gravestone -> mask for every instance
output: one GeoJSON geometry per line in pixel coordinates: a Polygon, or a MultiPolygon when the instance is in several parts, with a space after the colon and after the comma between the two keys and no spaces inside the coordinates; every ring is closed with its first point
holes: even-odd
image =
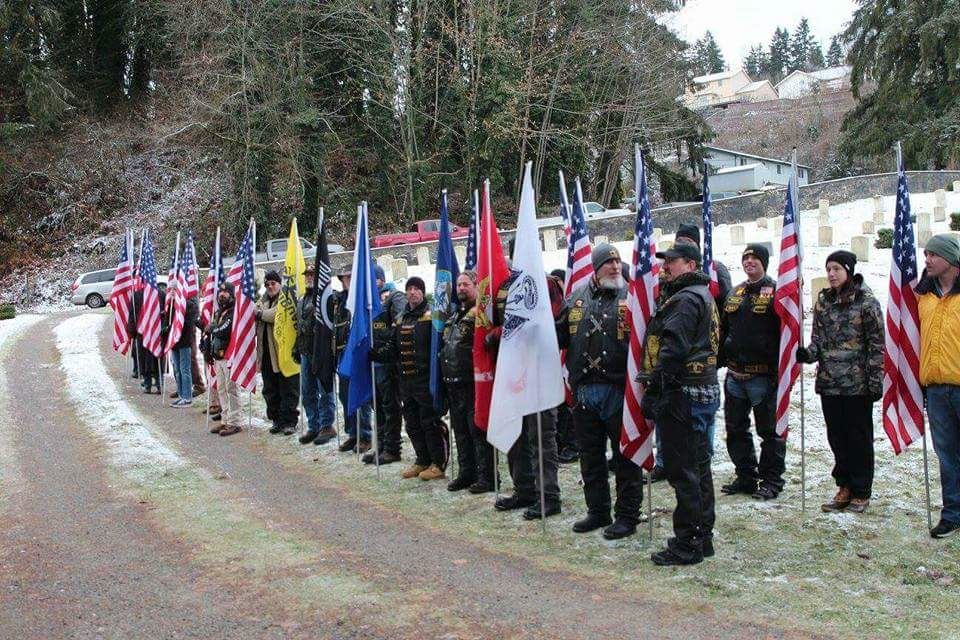
{"type": "Polygon", "coordinates": [[[938,206],[940,205],[934,207],[933,214],[933,222],[942,222],[946,220],[946,210],[945,206],[938,206]]]}
{"type": "Polygon", "coordinates": [[[935,206],[938,207],[946,208],[946,191],[943,189],[939,189],[935,191],[935,206]]]}
{"type": "Polygon", "coordinates": [[[819,213],[818,222],[821,226],[828,225],[830,221],[829,216],[829,200],[825,199],[819,199],[819,213]]]}
{"type": "Polygon", "coordinates": [[[932,224],[932,217],[931,213],[927,212],[919,212],[916,214],[917,228],[921,231],[926,230],[930,231],[932,224]]]}
{"type": "Polygon", "coordinates": [[[672,248],[675,243],[671,240],[662,240],[658,242],[657,241],[656,246],[657,252],[661,252],[666,251],[672,248]]]}
{"type": "Polygon", "coordinates": [[[593,246],[597,246],[601,244],[608,243],[609,241],[608,237],[603,235],[599,235],[595,237],[595,238],[593,246]]]}
{"type": "Polygon", "coordinates": [[[812,278],[811,283],[811,300],[815,303],[818,298],[820,291],[829,288],[829,283],[828,278],[824,276],[821,276],[812,278]]]}
{"type": "Polygon", "coordinates": [[[385,271],[390,269],[393,261],[393,256],[389,254],[384,254],[377,257],[376,262],[378,265],[382,267],[385,271]]]}
{"type": "Polygon", "coordinates": [[[862,234],[875,234],[875,229],[876,225],[873,221],[867,220],[862,223],[862,234]]]}
{"type": "Polygon", "coordinates": [[[821,225],[818,229],[818,246],[823,247],[831,247],[833,244],[833,230],[832,226],[826,225],[821,225]]]}
{"type": "Polygon", "coordinates": [[[652,240],[655,242],[661,238],[663,234],[663,229],[659,227],[653,227],[652,240]]]}
{"type": "Polygon", "coordinates": [[[418,246],[416,249],[417,264],[421,266],[427,266],[431,264],[430,259],[430,252],[429,247],[425,246],[418,246]]]}
{"type": "Polygon", "coordinates": [[[401,258],[393,260],[391,266],[391,270],[393,278],[393,281],[399,281],[407,279],[408,275],[408,265],[406,260],[401,258]]]}
{"type": "Polygon", "coordinates": [[[556,229],[545,229],[542,231],[543,245],[544,251],[555,251],[558,249],[557,242],[558,235],[556,229]]]}
{"type": "Polygon", "coordinates": [[[741,245],[745,244],[745,230],[742,224],[735,224],[730,226],[730,239],[731,245],[741,245]]]}
{"type": "Polygon", "coordinates": [[[928,229],[918,231],[918,246],[922,248],[925,247],[933,235],[932,230],[928,229]]]}
{"type": "Polygon", "coordinates": [[[953,189],[954,193],[960,193],[960,180],[953,182],[953,189]]]}
{"type": "Polygon", "coordinates": [[[783,219],[780,215],[771,219],[772,226],[771,227],[771,231],[774,237],[779,237],[782,233],[783,219]]]}
{"type": "Polygon", "coordinates": [[[454,251],[457,261],[458,265],[462,266],[465,265],[466,259],[466,245],[458,245],[454,247],[454,251]]]}
{"type": "Polygon", "coordinates": [[[765,217],[759,217],[756,221],[756,225],[758,229],[768,229],[768,219],[765,217]]]}
{"type": "Polygon", "coordinates": [[[867,236],[860,235],[851,237],[851,250],[857,257],[858,261],[863,262],[869,262],[870,242],[867,236]]]}
{"type": "Polygon", "coordinates": [[[884,222],[883,200],[881,196],[878,195],[873,197],[874,206],[873,213],[873,219],[874,223],[881,226],[884,222]]]}

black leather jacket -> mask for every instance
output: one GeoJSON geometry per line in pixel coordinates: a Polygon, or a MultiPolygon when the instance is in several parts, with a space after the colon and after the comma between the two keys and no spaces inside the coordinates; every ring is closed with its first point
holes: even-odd
{"type": "Polygon", "coordinates": [[[215,360],[222,360],[230,340],[232,331],[232,323],[234,307],[232,299],[229,304],[219,308],[212,318],[210,324],[210,356],[215,360]]]}
{"type": "Polygon", "coordinates": [[[567,348],[567,365],[571,389],[575,390],[580,384],[599,383],[623,385],[625,381],[630,329],[626,319],[626,307],[627,289],[610,290],[599,287],[595,278],[586,285],[573,292],[566,308],[562,315],[560,336],[561,346],[567,348]]]}
{"type": "Polygon", "coordinates": [[[474,379],[473,362],[473,344],[476,314],[476,306],[474,302],[466,310],[462,305],[455,315],[450,317],[445,326],[443,334],[443,344],[440,356],[442,374],[445,382],[449,384],[457,384],[472,383],[474,379]]]}
{"type": "Polygon", "coordinates": [[[743,282],[732,289],[725,302],[721,319],[720,366],[726,366],[731,370],[742,374],[776,375],[780,336],[780,320],[774,309],[774,296],[777,282],[766,276],[755,283],[743,282]]]}

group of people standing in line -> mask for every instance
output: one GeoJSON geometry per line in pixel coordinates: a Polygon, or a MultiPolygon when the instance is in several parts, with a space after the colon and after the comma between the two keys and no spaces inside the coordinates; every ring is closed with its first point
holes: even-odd
{"type": "MultiPolygon", "coordinates": [[[[764,244],[748,244],[740,259],[747,280],[733,287],[727,267],[715,261],[720,286],[711,293],[709,276],[701,270],[700,229],[686,224],[679,227],[673,247],[661,253],[660,298],[647,330],[639,380],[643,386],[642,413],[656,424],[656,462],[648,481],[667,480],[675,491],[674,536],[651,560],[660,565],[697,563],[714,554],[714,488],[711,467],[715,438],[715,416],[723,401],[727,450],[736,472],[720,489],[724,495],[746,494],[758,500],[775,500],[784,489],[786,442],[775,430],[780,321],[773,306],[777,282],[767,274],[770,252],[764,244]],[[758,456],[751,430],[751,418],[760,443],[758,456]],[[718,369],[728,369],[721,394],[718,369]]],[[[565,349],[572,403],[524,418],[522,432],[507,457],[513,492],[499,497],[493,506],[500,511],[522,510],[523,518],[533,520],[561,513],[558,464],[579,460],[587,514],[572,525],[577,534],[600,529],[607,540],[632,535],[641,519],[642,470],[619,453],[630,328],[627,318],[627,279],[617,248],[603,243],[592,250],[593,279],[564,299],[562,270],[547,277],[560,349],[565,349]],[[616,484],[612,500],[609,477],[612,472],[616,484]]],[[[815,299],[810,343],[798,349],[798,361],[817,365],[816,392],[820,394],[837,491],[821,510],[863,513],[870,504],[874,473],[873,404],[882,397],[884,321],[879,302],[856,269],[856,255],[841,249],[828,255],[825,265],[829,285],[815,299]]],[[[401,424],[405,424],[415,457],[401,474],[404,479],[444,480],[450,455],[449,430],[430,392],[431,313],[423,279],[411,276],[400,292],[378,266],[374,272],[383,310],[372,322],[376,413],[367,404],[347,420],[339,451],[360,453],[365,464],[401,462],[401,424]],[[371,439],[373,419],[377,426],[376,450],[371,439]]],[[[948,234],[932,237],[924,251],[926,269],[918,285],[921,343],[921,373],[943,490],[943,517],[930,534],[938,539],[960,529],[960,358],[960,244],[948,234]]],[[[336,395],[323,389],[309,361],[316,322],[312,289],[297,302],[297,347],[302,373],[287,377],[280,372],[272,328],[281,286],[281,275],[272,270],[265,275],[265,292],[257,304],[257,349],[271,434],[296,434],[301,402],[307,422],[299,443],[323,445],[336,438],[336,395]]],[[[473,335],[476,319],[477,277],[466,270],[455,281],[459,309],[446,323],[439,355],[446,403],[457,448],[457,475],[447,483],[448,490],[482,494],[500,489],[493,449],[474,421],[473,335]]],[[[218,311],[204,327],[188,306],[187,325],[201,329],[200,350],[221,381],[208,404],[215,432],[227,436],[242,429],[238,393],[227,372],[223,353],[229,343],[234,292],[231,284],[222,282],[218,294],[218,311]]],[[[189,406],[192,395],[204,392],[196,361],[195,331],[185,331],[173,357],[178,384],[176,406],[189,406]]],[[[347,343],[351,318],[346,306],[351,270],[338,272],[343,291],[333,293],[335,359],[339,360],[347,343]]],[[[142,347],[137,351],[145,393],[159,380],[159,365],[142,347]]],[[[513,272],[495,294],[494,324],[502,326],[508,291],[517,274],[513,272]]],[[[346,413],[349,380],[341,378],[336,392],[346,413]]],[[[484,347],[496,353],[499,333],[490,333],[484,347]]],[[[311,287],[314,266],[303,274],[311,287]]]]}

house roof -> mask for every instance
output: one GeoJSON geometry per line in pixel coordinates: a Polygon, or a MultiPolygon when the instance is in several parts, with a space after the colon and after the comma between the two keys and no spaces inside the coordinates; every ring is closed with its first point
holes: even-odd
{"type": "MultiPolygon", "coordinates": [[[[789,166],[790,162],[789,160],[777,159],[748,153],[709,145],[705,145],[704,150],[708,152],[711,151],[716,151],[730,154],[742,157],[755,159],[774,163],[789,166]]],[[[798,164],[797,166],[810,170],[812,168],[807,165],[798,164]]]]}
{"type": "Polygon", "coordinates": [[[769,85],[771,89],[775,90],[772,84],[769,80],[761,80],[759,81],[753,82],[739,89],[736,93],[751,93],[756,91],[760,89],[765,85],[769,85]]]}
{"type": "Polygon", "coordinates": [[[810,74],[804,71],[800,70],[795,70],[782,79],[780,82],[778,82],[775,88],[779,91],[779,88],[786,83],[791,79],[795,77],[804,76],[810,81],[815,82],[819,80],[810,74]]]}
{"type": "Polygon", "coordinates": [[[722,168],[717,170],[714,175],[718,175],[727,174],[745,171],[751,171],[758,167],[762,165],[759,163],[751,163],[751,164],[722,168]]]}
{"type": "Polygon", "coordinates": [[[810,75],[821,81],[827,81],[839,79],[850,75],[852,70],[850,66],[837,66],[810,72],[810,75]]]}
{"type": "Polygon", "coordinates": [[[740,69],[733,71],[727,71],[711,74],[695,77],[693,78],[693,82],[699,84],[705,84],[707,83],[731,78],[742,72],[740,69]]]}

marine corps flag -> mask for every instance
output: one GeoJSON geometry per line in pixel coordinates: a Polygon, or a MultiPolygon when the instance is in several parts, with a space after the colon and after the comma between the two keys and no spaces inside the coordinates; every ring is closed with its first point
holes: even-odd
{"type": "Polygon", "coordinates": [[[278,363],[282,375],[289,377],[300,373],[300,367],[293,357],[293,350],[296,340],[296,309],[298,300],[305,293],[305,261],[298,233],[297,220],[293,218],[286,250],[283,277],[283,285],[278,301],[274,327],[274,336],[276,343],[278,363]]]}
{"type": "Polygon", "coordinates": [[[477,268],[478,296],[473,348],[473,358],[475,382],[475,425],[482,430],[487,430],[496,362],[496,353],[487,350],[486,337],[495,331],[494,322],[494,308],[497,291],[509,275],[509,271],[491,209],[489,195],[489,180],[484,185],[481,200],[481,226],[479,234],[477,268]]]}

